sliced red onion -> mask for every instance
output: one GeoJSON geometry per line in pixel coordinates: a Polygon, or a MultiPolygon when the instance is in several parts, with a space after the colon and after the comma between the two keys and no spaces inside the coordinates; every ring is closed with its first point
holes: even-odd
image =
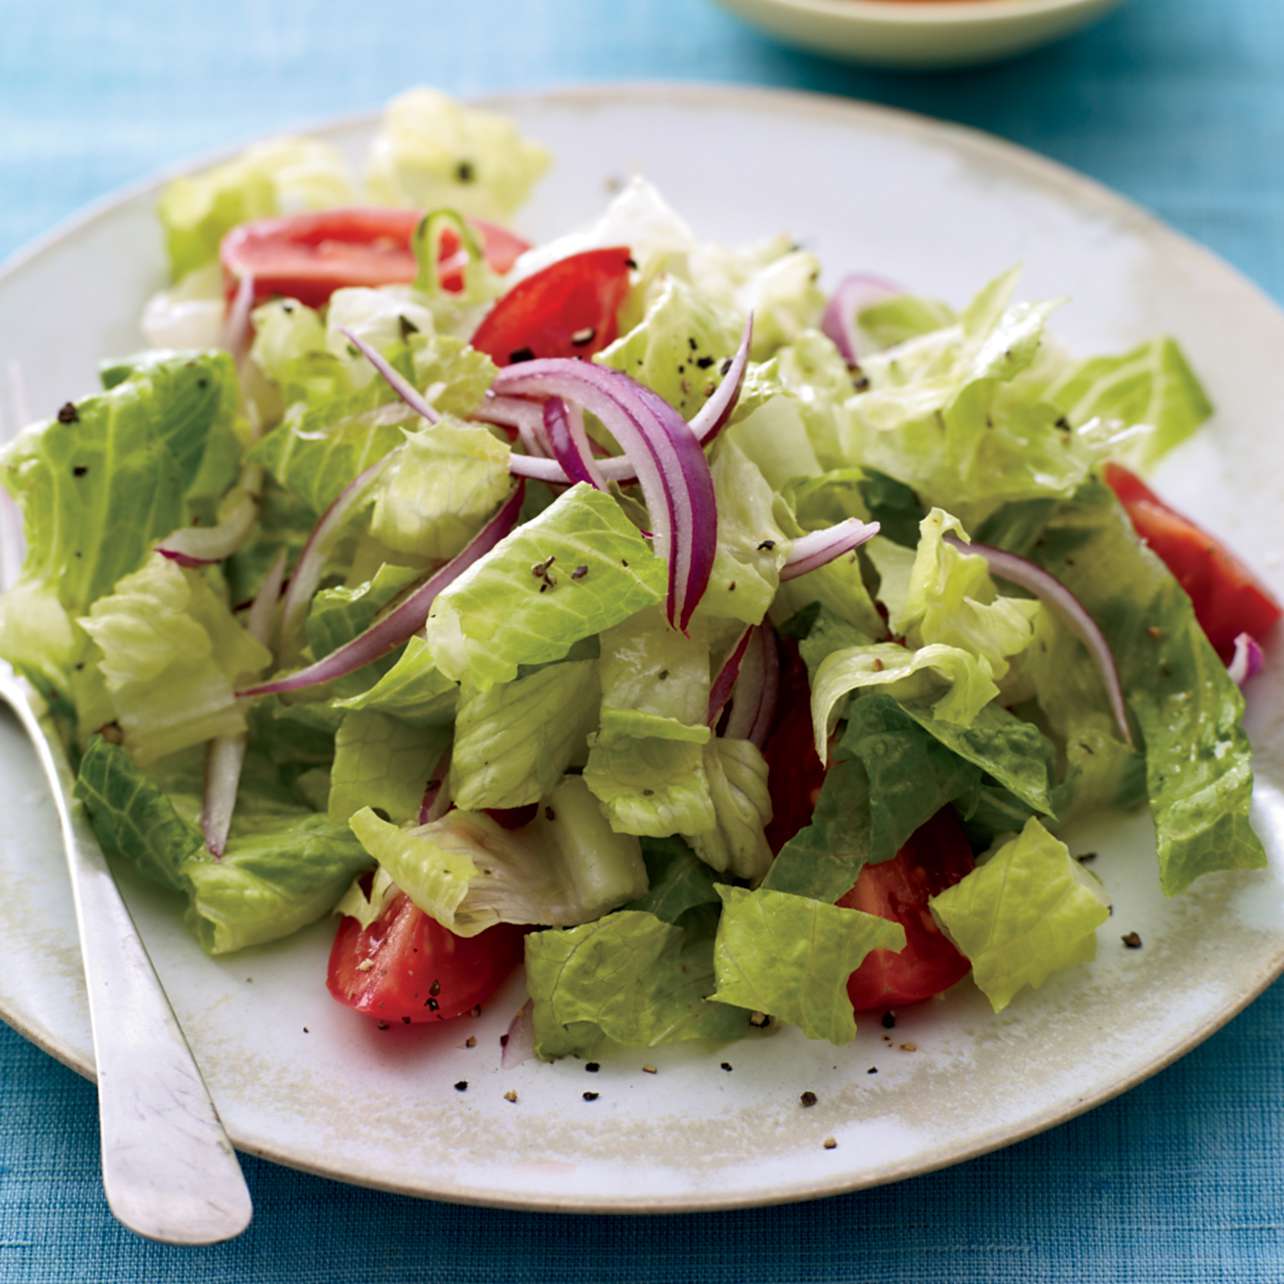
{"type": "Polygon", "coordinates": [[[322,576],[326,561],[345,522],[366,497],[397,451],[394,450],[368,467],[348,484],[325,510],[311,531],[289,581],[281,612],[281,635],[283,648],[289,645],[301,627],[322,576]]]}
{"type": "MultiPolygon", "coordinates": [[[[211,742],[207,754],[205,773],[205,786],[201,818],[206,847],[217,861],[225,850],[248,743],[247,734],[219,738],[211,742]]],[[[265,647],[270,646],[276,609],[280,597],[287,557],[283,550],[274,560],[264,578],[249,610],[246,625],[247,632],[265,647]]]]}
{"type": "Polygon", "coordinates": [[[742,662],[753,636],[754,629],[751,625],[742,632],[711,685],[707,713],[707,723],[712,728],[716,726],[737,682],[742,662]]]}
{"type": "MultiPolygon", "coordinates": [[[[746,321],[739,347],[717,390],[697,415],[690,421],[689,428],[698,442],[705,446],[713,440],[729,420],[742,388],[751,346],[753,318],[751,313],[746,321]]],[[[533,405],[520,397],[500,395],[493,389],[476,415],[486,421],[517,428],[530,455],[549,453],[542,449],[532,450],[522,429],[523,418],[529,424],[532,420],[531,411],[518,408],[533,405]]],[[[529,457],[514,455],[510,462],[510,473],[554,484],[571,484],[565,469],[532,462],[529,457]]],[[[625,484],[638,482],[637,471],[626,450],[625,455],[608,457],[598,461],[596,467],[605,480],[625,484]]],[[[538,421],[540,433],[544,427],[542,417],[538,421]]],[[[497,390],[502,379],[496,382],[497,390]]]]}
{"type": "Polygon", "coordinates": [[[219,521],[213,527],[190,526],[176,531],[157,547],[157,553],[186,567],[194,567],[221,562],[236,552],[244,543],[254,529],[258,513],[257,494],[262,482],[261,469],[247,468],[219,521]]]}
{"type": "Polygon", "coordinates": [[[474,416],[484,421],[516,430],[526,451],[532,456],[547,457],[549,453],[545,440],[543,412],[539,404],[521,398],[496,396],[489,391],[474,416]]]}
{"type": "Polygon", "coordinates": [[[685,421],[663,399],[622,372],[575,359],[549,357],[502,368],[493,386],[498,393],[541,398],[560,397],[594,414],[619,445],[634,468],[651,516],[655,550],[669,565],[667,611],[670,622],[684,631],[707,585],[716,550],[717,516],[713,482],[703,449],[685,421]]]}
{"type": "Polygon", "coordinates": [[[1086,646],[1095,663],[1104,686],[1108,702],[1123,741],[1131,748],[1135,746],[1118,669],[1108,642],[1093,618],[1072,591],[1042,567],[1027,559],[1011,552],[975,542],[967,543],[952,534],[945,534],[945,541],[963,553],[980,556],[987,562],[991,573],[1030,592],[1048,607],[1056,612],[1086,646]]]}
{"type": "Polygon", "coordinates": [[[422,826],[437,820],[450,809],[451,801],[448,781],[451,759],[451,752],[449,747],[441,756],[425,788],[418,815],[418,824],[422,826]]]}
{"type": "Polygon", "coordinates": [[[882,277],[870,274],[851,274],[843,279],[830,297],[821,319],[821,329],[833,342],[849,366],[856,368],[859,364],[857,315],[868,305],[903,292],[896,285],[882,277]]]}
{"type": "Polygon", "coordinates": [[[244,698],[295,691],[336,680],[375,660],[406,640],[424,626],[432,603],[436,596],[470,566],[488,552],[517,525],[525,489],[519,484],[493,517],[460,553],[380,617],[362,633],[330,654],[299,671],[236,693],[244,698]]]}
{"type": "Polygon", "coordinates": [[[779,660],[774,631],[769,624],[765,623],[754,628],[750,645],[744,657],[739,676],[732,693],[732,707],[725,731],[726,737],[751,740],[760,750],[765,743],[774,721],[779,691],[779,660]]]}
{"type": "Polygon", "coordinates": [[[239,368],[249,350],[251,341],[251,317],[254,305],[255,279],[252,274],[245,273],[240,278],[225,320],[224,329],[224,345],[231,354],[239,368]]]}
{"type": "Polygon", "coordinates": [[[1227,670],[1230,677],[1241,688],[1263,669],[1265,661],[1263,648],[1252,636],[1245,632],[1239,634],[1234,641],[1234,652],[1227,670]]]}
{"type": "Polygon", "coordinates": [[[780,581],[787,581],[814,570],[857,548],[878,534],[881,525],[877,522],[867,523],[855,518],[850,518],[834,526],[806,534],[793,541],[788,558],[780,570],[780,581]]]}
{"type": "Polygon", "coordinates": [[[501,1068],[509,1070],[534,1058],[533,1000],[528,999],[513,1017],[505,1033],[501,1038],[501,1068]]]}
{"type": "Polygon", "coordinates": [[[554,457],[572,482],[584,482],[602,490],[606,489],[606,483],[594,459],[584,423],[583,412],[578,405],[569,406],[559,397],[550,397],[544,404],[543,413],[545,433],[554,457]]]}
{"type": "Polygon", "coordinates": [[[753,313],[749,312],[746,319],[738,348],[719,386],[701,409],[690,422],[690,428],[698,440],[707,445],[719,433],[729,420],[740,395],[747,368],[753,335],[753,313]]]}
{"type": "Polygon", "coordinates": [[[439,420],[440,415],[414,386],[405,378],[375,349],[355,334],[349,327],[339,327],[340,332],[360,351],[403,402],[428,422],[433,424],[439,420]]]}

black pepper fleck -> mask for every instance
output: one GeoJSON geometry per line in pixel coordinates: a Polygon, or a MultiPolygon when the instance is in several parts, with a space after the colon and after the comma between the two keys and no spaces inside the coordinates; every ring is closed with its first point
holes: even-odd
{"type": "Polygon", "coordinates": [[[572,570],[570,578],[575,581],[583,579],[588,573],[589,569],[587,565],[579,565],[572,570]]]}
{"type": "Polygon", "coordinates": [[[896,1022],[895,1014],[891,1011],[887,1011],[882,1014],[881,1023],[884,1029],[891,1029],[895,1028],[896,1022]]]}
{"type": "Polygon", "coordinates": [[[530,347],[521,347],[510,352],[508,359],[510,364],[517,364],[530,361],[535,359],[535,354],[530,347]]]}
{"type": "Polygon", "coordinates": [[[715,358],[709,354],[696,359],[694,363],[699,369],[709,369],[714,363],[715,358]]]}
{"type": "Polygon", "coordinates": [[[60,423],[67,424],[74,423],[79,421],[79,417],[77,409],[73,402],[68,401],[61,406],[57,413],[57,418],[60,423]]]}
{"type": "Polygon", "coordinates": [[[877,1074],[878,1070],[876,1066],[872,1066],[868,1068],[866,1073],[870,1075],[877,1074]]]}
{"type": "Polygon", "coordinates": [[[721,1063],[720,1068],[725,1072],[730,1072],[734,1069],[731,1063],[725,1061],[721,1063]]]}
{"type": "Polygon", "coordinates": [[[1141,949],[1143,943],[1139,934],[1134,931],[1130,931],[1120,938],[1127,949],[1141,949]]]}
{"type": "Polygon", "coordinates": [[[719,367],[720,374],[724,376],[727,375],[730,370],[733,363],[733,358],[725,358],[719,367]]]}
{"type": "Polygon", "coordinates": [[[476,177],[476,172],[475,167],[471,161],[467,160],[462,160],[457,164],[455,172],[456,178],[460,183],[470,183],[474,181],[476,177]]]}
{"type": "Polygon", "coordinates": [[[757,545],[758,551],[772,551],[775,547],[775,541],[771,539],[765,539],[757,545]]]}
{"type": "Polygon", "coordinates": [[[554,808],[546,805],[544,809],[545,818],[551,823],[555,821],[556,815],[554,808]]]}
{"type": "Polygon", "coordinates": [[[817,1095],[814,1091],[807,1090],[801,1093],[800,1100],[802,1107],[807,1108],[815,1106],[818,1100],[817,1095]]]}
{"type": "Polygon", "coordinates": [[[632,270],[637,270],[638,264],[636,260],[630,255],[626,260],[626,266],[632,270]]]}
{"type": "Polygon", "coordinates": [[[468,1087],[468,1083],[465,1079],[455,1082],[454,1087],[457,1092],[465,1092],[468,1087]]]}
{"type": "Polygon", "coordinates": [[[586,1091],[582,1093],[582,1099],[587,1102],[592,1102],[598,1100],[600,1093],[593,1091],[586,1091]]]}
{"type": "Polygon", "coordinates": [[[74,477],[83,477],[88,474],[89,468],[84,465],[74,465],[72,471],[74,477]]]}
{"type": "Polygon", "coordinates": [[[439,1002],[434,998],[429,997],[426,1001],[425,1005],[429,1011],[435,1012],[439,1010],[439,1002]]]}
{"type": "Polygon", "coordinates": [[[600,1063],[594,1061],[586,1062],[584,1069],[589,1073],[598,1073],[601,1068],[600,1063]]]}

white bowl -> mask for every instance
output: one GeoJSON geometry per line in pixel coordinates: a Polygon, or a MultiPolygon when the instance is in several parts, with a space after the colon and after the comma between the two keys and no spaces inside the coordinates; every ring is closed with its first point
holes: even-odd
{"type": "Polygon", "coordinates": [[[922,69],[974,64],[1012,56],[1071,33],[1115,8],[1121,0],[935,0],[927,3],[908,0],[718,0],[727,9],[785,41],[834,57],[873,64],[922,69]]]}

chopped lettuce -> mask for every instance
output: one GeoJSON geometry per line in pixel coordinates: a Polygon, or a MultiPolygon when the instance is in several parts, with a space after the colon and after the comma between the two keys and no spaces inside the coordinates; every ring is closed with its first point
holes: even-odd
{"type": "Polygon", "coordinates": [[[426,640],[420,635],[414,635],[393,665],[382,674],[374,684],[361,693],[341,699],[337,703],[343,709],[370,710],[388,714],[409,722],[447,725],[455,716],[459,686],[437,669],[426,640]]]}
{"type": "Polygon", "coordinates": [[[860,333],[877,350],[891,348],[924,335],[953,325],[957,319],[956,313],[949,305],[937,300],[906,294],[899,294],[867,304],[858,311],[856,319],[860,333]]]}
{"type": "Polygon", "coordinates": [[[932,912],[971,965],[973,978],[996,1012],[1004,1009],[1024,986],[1038,988],[1054,973],[1095,957],[1097,928],[1108,919],[1109,905],[1102,886],[1037,819],[1031,817],[1020,834],[998,848],[964,878],[929,901],[932,912]]]}
{"type": "Polygon", "coordinates": [[[354,192],[340,154],[331,145],[315,139],[281,138],[254,145],[232,161],[199,174],[180,177],[164,187],[157,210],[163,228],[172,276],[175,280],[215,259],[223,236],[240,223],[273,215],[353,204],[354,192]]]}
{"type": "MultiPolygon", "coordinates": [[[[190,519],[184,499],[200,477],[206,454],[230,438],[236,393],[235,375],[227,353],[159,353],[120,364],[111,374],[111,388],[65,405],[53,420],[29,427],[0,453],[0,481],[22,505],[27,555],[23,577],[49,585],[69,612],[79,612],[144,562],[154,544],[190,519]]],[[[235,475],[235,461],[224,487],[235,475]]]]}
{"type": "Polygon", "coordinates": [[[642,850],[648,873],[649,888],[646,894],[624,907],[630,910],[646,911],[668,923],[680,923],[689,911],[720,904],[711,870],[682,839],[671,837],[662,839],[646,838],[641,840],[642,850]]]}
{"type": "Polygon", "coordinates": [[[1249,821],[1252,791],[1252,750],[1242,726],[1243,697],[1196,621],[1189,597],[1155,555],[1137,539],[1122,509],[1104,484],[1094,481],[1053,513],[1033,551],[1036,559],[1075,593],[1100,626],[1115,656],[1127,702],[1144,735],[1146,784],[1155,825],[1161,887],[1171,896],[1202,875],[1217,870],[1262,867],[1267,857],[1249,821]]]}
{"type": "Polygon", "coordinates": [[[684,740],[617,736],[605,741],[597,734],[589,739],[590,749],[582,778],[602,805],[613,830],[622,833],[659,837],[710,833],[718,822],[700,744],[684,740]]]}
{"type": "Polygon", "coordinates": [[[510,490],[509,446],[482,426],[446,417],[417,433],[407,433],[405,443],[380,478],[375,491],[371,534],[390,549],[430,559],[448,560],[462,550],[510,490]]]}
{"type": "Polygon", "coordinates": [[[345,714],[335,739],[328,800],[328,815],[333,824],[344,825],[362,807],[371,807],[398,824],[416,818],[429,781],[450,740],[446,728],[419,728],[380,713],[356,711],[345,714]]]}
{"type": "Polygon", "coordinates": [[[772,804],[768,786],[768,766],[758,748],[748,740],[717,737],[704,746],[703,764],[715,817],[715,827],[704,833],[687,834],[687,840],[705,863],[719,872],[754,882],[761,880],[773,858],[763,830],[772,817],[772,804]]]}
{"type": "Polygon", "coordinates": [[[398,96],[386,107],[381,128],[373,144],[366,176],[366,192],[375,203],[432,209],[447,206],[469,216],[504,221],[513,215],[551,163],[546,149],[524,138],[505,116],[465,106],[432,89],[418,87],[398,96]]]}
{"type": "Polygon", "coordinates": [[[122,579],[108,596],[99,599],[79,623],[97,646],[99,668],[128,749],[141,765],[216,737],[238,735],[246,729],[245,705],[234,697],[238,683],[261,672],[271,661],[271,654],[244,629],[198,571],[186,570],[165,558],[154,556],[138,571],[122,579]]]}
{"type": "Polygon", "coordinates": [[[714,955],[717,988],[711,996],[714,1000],[759,1011],[799,1026],[809,1038],[825,1038],[838,1045],[854,1039],[856,1026],[846,980],[872,949],[901,950],[906,943],[902,925],[857,910],[841,908],[815,899],[763,888],[754,891],[728,886],[717,887],[724,906],[717,933],[714,955]]]}
{"type": "Polygon", "coordinates": [[[649,1046],[698,1039],[728,1040],[747,1032],[747,1014],[735,1007],[705,999],[714,987],[712,940],[699,930],[677,926],[641,910],[623,910],[571,929],[530,934],[526,943],[526,974],[533,1005],[536,1053],[546,1058],[592,1051],[605,1038],[622,1045],[649,1046]]]}
{"type": "Polygon", "coordinates": [[[549,664],[526,676],[482,690],[465,686],[460,695],[450,770],[451,797],[457,806],[466,810],[513,808],[537,802],[552,790],[573,760],[584,757],[587,737],[597,724],[599,692],[595,661],[575,660],[549,664]]]}
{"type": "Polygon", "coordinates": [[[405,829],[380,819],[369,807],[356,813],[349,822],[360,843],[419,908],[457,935],[471,937],[499,922],[561,926],[587,922],[647,891],[646,868],[636,839],[611,832],[595,800],[578,777],[567,777],[547,795],[546,805],[528,825],[509,831],[483,813],[455,810],[435,822],[405,829]]]}
{"type": "Polygon", "coordinates": [[[482,688],[514,679],[519,665],[562,659],[575,642],[603,631],[662,598],[667,581],[665,564],[656,557],[613,497],[582,483],[565,491],[552,505],[506,537],[435,598],[426,632],[432,656],[442,673],[482,688]],[[541,575],[531,573],[539,565],[547,569],[541,575]]]}

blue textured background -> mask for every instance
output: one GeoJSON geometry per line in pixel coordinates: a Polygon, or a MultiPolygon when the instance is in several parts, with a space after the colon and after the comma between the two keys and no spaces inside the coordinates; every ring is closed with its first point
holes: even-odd
{"type": "MultiPolygon", "coordinates": [[[[1052,155],[1122,190],[1228,258],[1284,299],[1284,5],[1278,0],[1131,0],[1115,18],[1061,45],[994,69],[913,78],[861,71],[777,47],[701,0],[478,0],[344,5],[287,0],[223,0],[219,3],[0,0],[0,254],[7,254],[88,200],[186,156],[327,115],[374,107],[402,87],[426,81],[463,93],[582,80],[681,78],[766,83],[849,94],[978,125],[1052,155]]],[[[0,1026],[0,1282],[224,1282],[583,1281],[745,1282],[804,1281],[958,1284],[963,1281],[1273,1284],[1284,1279],[1284,987],[1278,986],[1221,1034],[1148,1084],[1088,1116],[1005,1152],[888,1189],[784,1209],[666,1219],[567,1218],[460,1209],[360,1191],[247,1160],[258,1217],[241,1241],[207,1250],[174,1250],[141,1242],[110,1221],[98,1186],[93,1089],[0,1026]]],[[[0,336],[22,320],[0,318],[0,336]]]]}

